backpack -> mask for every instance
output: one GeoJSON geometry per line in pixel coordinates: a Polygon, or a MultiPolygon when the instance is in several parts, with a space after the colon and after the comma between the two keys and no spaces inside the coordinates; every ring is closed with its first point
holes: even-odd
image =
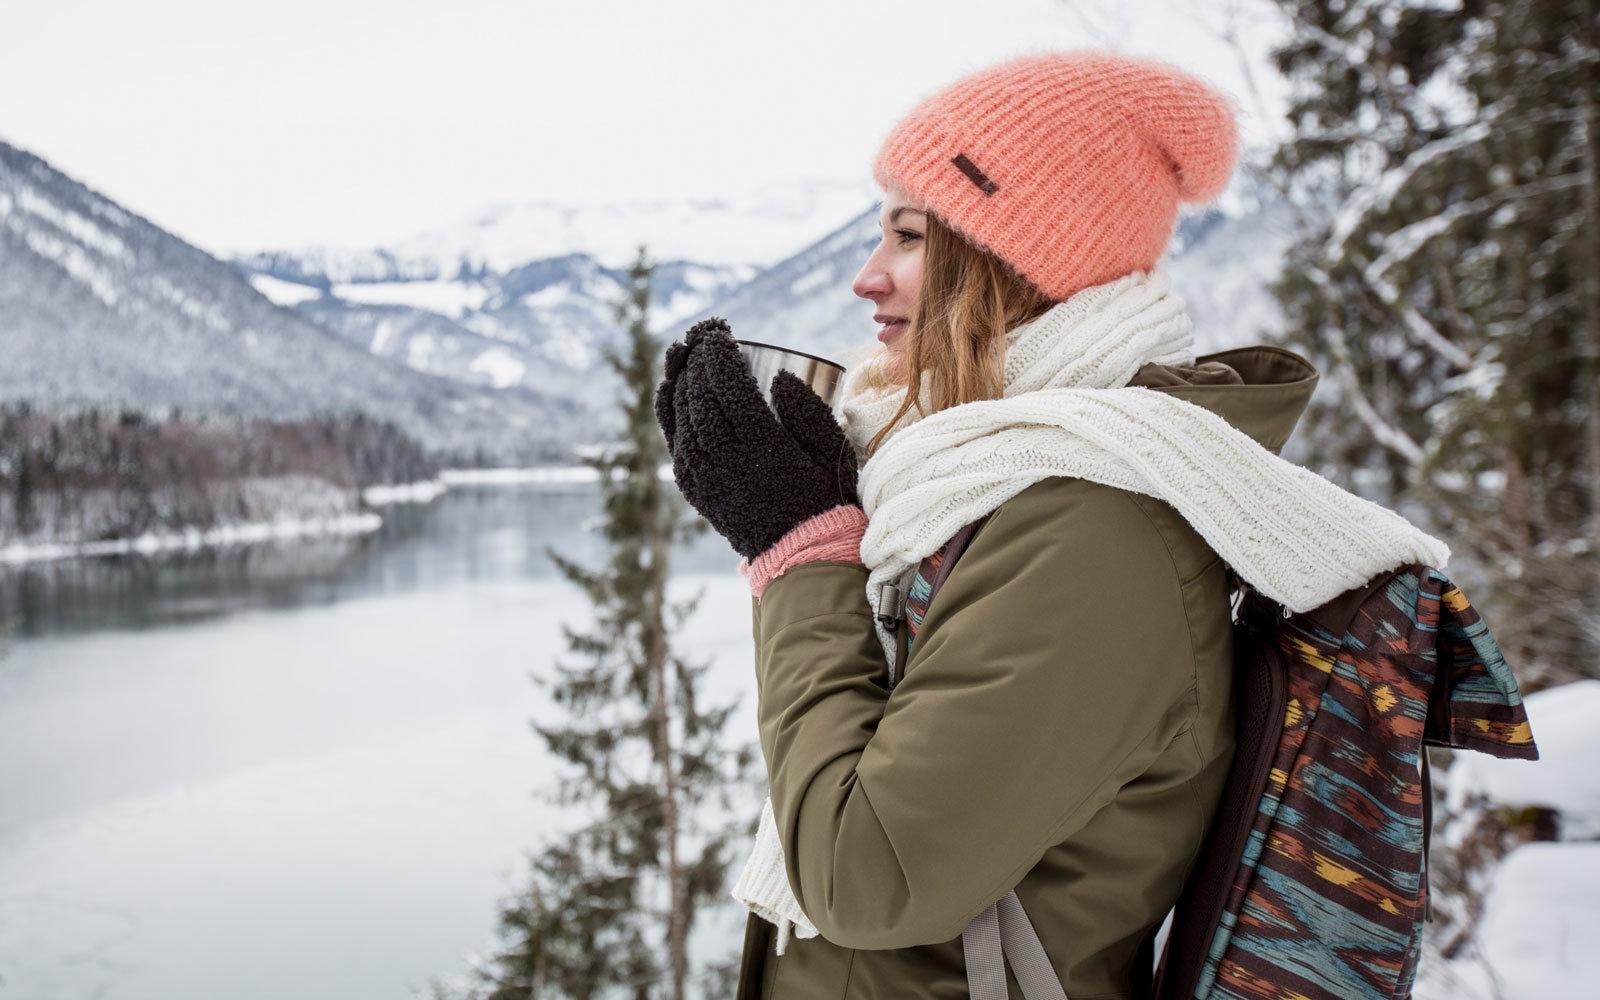
{"type": "Polygon", "coordinates": [[[1318,608],[1293,615],[1228,572],[1240,595],[1235,620],[1236,750],[1214,821],[1176,907],[1155,991],[1162,1000],[1219,1000],[1223,998],[1294,995],[1309,998],[1409,998],[1420,955],[1424,919],[1428,913],[1427,859],[1432,815],[1426,746],[1473,750],[1504,758],[1537,759],[1538,753],[1514,677],[1486,624],[1460,589],[1439,569],[1415,563],[1382,573],[1318,608]]]}
{"type": "MultiPolygon", "coordinates": [[[[1136,955],[1132,995],[1139,1000],[1246,1000],[1287,996],[1316,1000],[1407,1000],[1416,973],[1427,900],[1427,859],[1431,822],[1431,790],[1425,746],[1475,750],[1506,758],[1538,759],[1515,679],[1485,623],[1459,588],[1439,569],[1414,563],[1384,572],[1313,610],[1292,614],[1226,569],[1232,603],[1236,747],[1220,801],[1194,868],[1185,879],[1159,965],[1153,969],[1156,928],[1149,928],[1136,955]]],[[[970,995],[981,1000],[1005,1000],[1007,959],[1027,1000],[1064,1000],[1065,993],[1013,890],[975,917],[963,933],[970,995]]],[[[986,515],[965,526],[920,565],[903,602],[910,644],[929,604],[986,515]]]]}

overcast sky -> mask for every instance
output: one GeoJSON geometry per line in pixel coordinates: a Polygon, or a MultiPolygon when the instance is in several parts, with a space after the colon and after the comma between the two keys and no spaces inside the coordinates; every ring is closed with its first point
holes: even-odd
{"type": "Polygon", "coordinates": [[[402,0],[285,0],[249,7],[206,0],[54,0],[9,5],[0,39],[0,135],[192,242],[217,253],[318,244],[366,246],[461,220],[489,204],[533,200],[581,203],[643,197],[701,197],[807,179],[860,181],[884,133],[916,100],[966,72],[1025,51],[1092,45],[1161,56],[1208,77],[1241,102],[1247,135],[1259,141],[1265,130],[1234,51],[1207,29],[1235,23],[1256,55],[1256,83],[1271,107],[1282,89],[1260,58],[1273,27],[1264,0],[970,0],[816,0],[787,4],[742,0],[504,2],[496,0],[409,3],[402,0]]]}

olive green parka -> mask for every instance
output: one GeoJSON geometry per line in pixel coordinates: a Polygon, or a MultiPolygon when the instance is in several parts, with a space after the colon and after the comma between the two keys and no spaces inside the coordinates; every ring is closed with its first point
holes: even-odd
{"type": "MultiPolygon", "coordinates": [[[[961,933],[974,917],[1014,887],[1070,999],[1127,998],[1136,949],[1174,904],[1216,808],[1233,751],[1230,607],[1222,560],[1171,505],[1151,497],[1076,478],[1050,476],[1001,504],[976,532],[928,607],[909,657],[903,619],[899,627],[901,670],[893,689],[865,595],[866,567],[840,560],[801,564],[779,575],[752,604],[760,739],[790,886],[820,937],[791,936],[782,955],[775,954],[775,927],[752,913],[747,917],[737,1000],[832,1000],[900,997],[965,998],[968,992],[961,933]]],[[[1148,364],[1131,381],[1212,410],[1274,452],[1282,449],[1319,379],[1305,358],[1277,347],[1257,346],[1201,356],[1193,368],[1148,364]]],[[[1009,996],[1022,995],[1008,967],[1009,996]]]]}

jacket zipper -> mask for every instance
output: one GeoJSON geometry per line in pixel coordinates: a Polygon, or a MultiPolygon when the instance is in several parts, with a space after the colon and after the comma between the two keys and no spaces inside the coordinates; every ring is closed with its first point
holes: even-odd
{"type": "Polygon", "coordinates": [[[892,650],[886,666],[887,690],[892,691],[900,679],[899,662],[900,658],[900,628],[903,620],[900,588],[888,582],[880,583],[877,619],[894,638],[892,650]]]}

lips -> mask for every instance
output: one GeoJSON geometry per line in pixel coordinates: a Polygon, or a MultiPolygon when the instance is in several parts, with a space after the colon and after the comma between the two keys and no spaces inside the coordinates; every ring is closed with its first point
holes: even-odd
{"type": "Polygon", "coordinates": [[[886,341],[900,332],[905,328],[907,321],[904,317],[895,316],[890,314],[878,314],[873,317],[881,325],[876,337],[881,341],[886,341]]]}

